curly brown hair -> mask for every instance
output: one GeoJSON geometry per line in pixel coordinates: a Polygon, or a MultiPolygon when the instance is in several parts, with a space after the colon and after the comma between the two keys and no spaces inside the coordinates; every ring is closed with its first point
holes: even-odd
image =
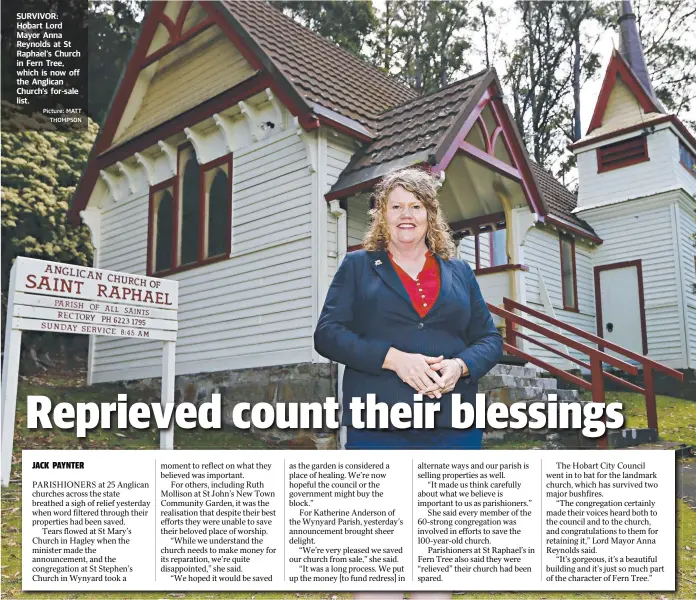
{"type": "Polygon", "coordinates": [[[395,188],[400,187],[416,196],[426,208],[428,225],[426,237],[426,244],[430,251],[446,260],[456,257],[456,247],[452,238],[452,233],[442,213],[437,195],[440,185],[440,181],[430,173],[418,168],[410,167],[402,169],[393,170],[386,174],[376,186],[372,198],[374,208],[370,211],[371,222],[363,240],[363,248],[369,251],[386,250],[390,237],[386,221],[387,201],[390,194],[395,188]]]}

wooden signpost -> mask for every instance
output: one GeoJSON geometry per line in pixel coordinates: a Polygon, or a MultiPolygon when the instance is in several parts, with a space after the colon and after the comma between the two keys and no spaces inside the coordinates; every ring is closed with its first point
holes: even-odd
{"type": "MultiPolygon", "coordinates": [[[[18,256],[11,270],[5,335],[4,358],[2,376],[2,486],[8,486],[11,468],[22,330],[124,337],[163,341],[162,404],[174,403],[175,351],[177,331],[178,281],[169,280],[39,260],[18,256]]],[[[173,425],[160,434],[160,448],[173,450],[173,425]]]]}

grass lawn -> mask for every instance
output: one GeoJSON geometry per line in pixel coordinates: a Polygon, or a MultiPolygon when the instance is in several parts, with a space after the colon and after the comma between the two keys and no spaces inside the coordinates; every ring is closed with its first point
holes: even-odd
{"type": "MultiPolygon", "coordinates": [[[[122,388],[103,386],[97,389],[49,386],[41,383],[21,382],[18,394],[17,421],[11,486],[2,490],[2,561],[1,566],[2,598],[49,599],[59,600],[136,599],[159,599],[184,598],[189,600],[248,599],[261,600],[324,599],[349,600],[351,593],[245,592],[143,592],[79,593],[57,592],[51,593],[21,592],[21,456],[19,449],[156,449],[160,443],[158,430],[97,431],[78,441],[73,432],[56,429],[28,431],[26,427],[26,397],[31,394],[48,396],[55,402],[113,401],[122,388]]],[[[565,599],[603,599],[668,600],[696,598],[696,512],[678,499],[677,510],[678,593],[558,593],[540,592],[534,593],[484,592],[455,595],[462,600],[514,598],[518,600],[565,599]]],[[[664,439],[696,444],[696,424],[693,417],[695,404],[687,401],[661,396],[658,401],[661,435],[664,439]]],[[[266,447],[263,442],[238,432],[191,430],[185,431],[177,429],[175,433],[176,447],[184,449],[261,449],[266,447]]],[[[641,426],[644,411],[641,401],[635,394],[610,394],[608,400],[624,402],[629,426],[641,426]]],[[[506,449],[537,447],[537,443],[519,441],[500,444],[491,447],[506,449]]],[[[69,387],[70,381],[59,382],[69,387]]]]}
{"type": "Polygon", "coordinates": [[[484,440],[482,448],[485,449],[511,450],[534,449],[542,449],[544,442],[540,440],[524,439],[508,439],[503,441],[491,440],[484,440]]]}
{"type": "MultiPolygon", "coordinates": [[[[696,447],[696,402],[678,398],[657,395],[656,400],[659,431],[659,439],[666,441],[677,442],[696,447]]],[[[619,402],[623,404],[623,413],[626,419],[625,428],[642,428],[647,427],[647,420],[644,396],[629,392],[606,392],[606,403],[619,402]]],[[[540,448],[544,445],[542,441],[518,439],[501,442],[495,441],[488,442],[485,447],[491,449],[517,449],[540,448]]],[[[588,393],[583,392],[581,396],[583,400],[592,400],[588,393]]]]}
{"type": "MultiPolygon", "coordinates": [[[[678,398],[658,395],[656,399],[659,433],[660,440],[679,442],[696,447],[696,402],[678,398]]],[[[606,402],[622,402],[624,406],[624,412],[627,428],[636,428],[647,427],[647,420],[644,396],[634,393],[626,392],[606,392],[606,402]]]]}

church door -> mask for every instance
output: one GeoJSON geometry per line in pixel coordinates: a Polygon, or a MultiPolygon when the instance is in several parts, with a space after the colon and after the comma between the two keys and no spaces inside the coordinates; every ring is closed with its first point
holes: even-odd
{"type": "Polygon", "coordinates": [[[648,354],[641,261],[637,260],[599,266],[594,269],[598,336],[639,354],[648,354]]]}

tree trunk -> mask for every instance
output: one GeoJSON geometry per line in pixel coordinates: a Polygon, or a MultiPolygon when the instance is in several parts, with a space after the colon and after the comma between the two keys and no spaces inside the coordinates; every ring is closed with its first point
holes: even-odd
{"type": "Polygon", "coordinates": [[[582,136],[580,109],[580,96],[581,74],[581,53],[580,30],[579,23],[576,21],[574,29],[574,47],[572,83],[574,108],[573,113],[573,135],[572,142],[579,140],[582,136]]]}
{"type": "Polygon", "coordinates": [[[422,72],[422,68],[420,56],[416,55],[415,62],[415,88],[418,92],[422,92],[423,81],[422,72]]]}
{"type": "Polygon", "coordinates": [[[488,27],[487,16],[487,7],[483,3],[479,3],[479,9],[482,16],[482,20],[484,31],[485,57],[486,69],[490,69],[489,41],[488,27]]]}

